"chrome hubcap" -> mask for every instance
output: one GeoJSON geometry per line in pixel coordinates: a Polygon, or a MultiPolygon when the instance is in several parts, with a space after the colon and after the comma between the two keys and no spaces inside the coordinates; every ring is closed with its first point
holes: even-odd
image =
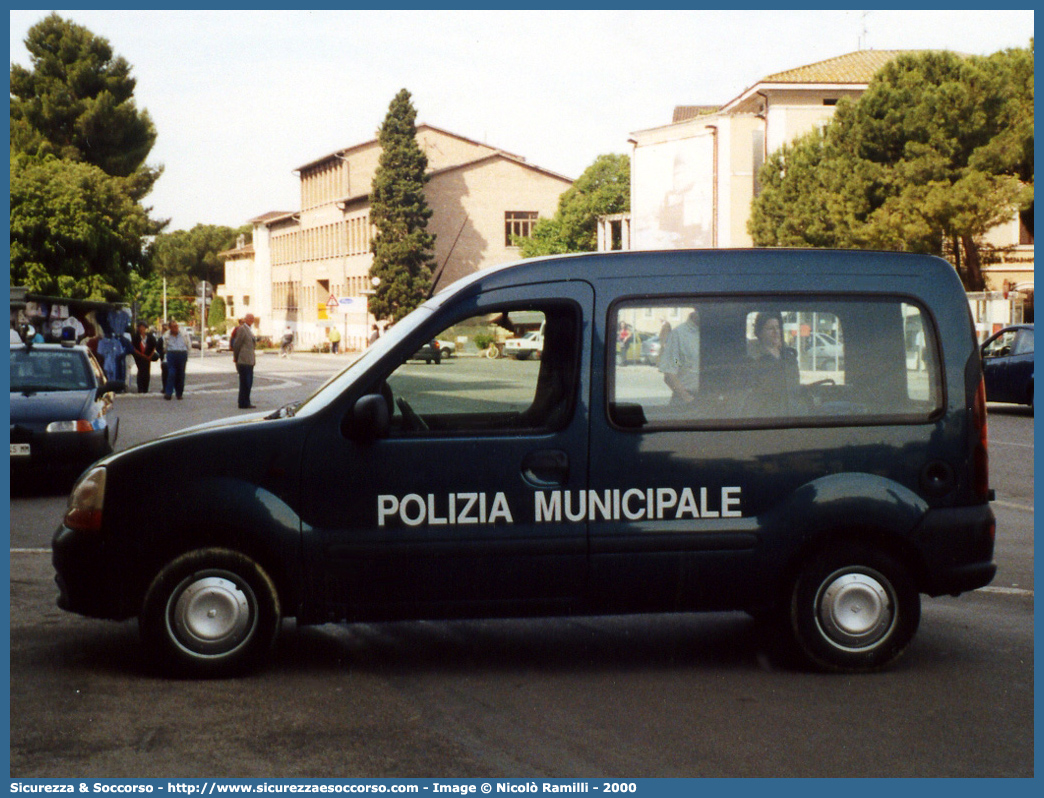
{"type": "Polygon", "coordinates": [[[193,575],[181,589],[173,594],[170,618],[174,625],[175,638],[182,647],[194,653],[211,654],[223,654],[233,650],[248,637],[255,622],[253,609],[254,598],[248,587],[223,575],[193,575]]]}
{"type": "Polygon", "coordinates": [[[825,580],[817,597],[818,621],[820,628],[827,640],[837,647],[850,650],[866,649],[877,644],[889,634],[895,623],[895,601],[887,581],[874,571],[837,572],[825,580]]]}

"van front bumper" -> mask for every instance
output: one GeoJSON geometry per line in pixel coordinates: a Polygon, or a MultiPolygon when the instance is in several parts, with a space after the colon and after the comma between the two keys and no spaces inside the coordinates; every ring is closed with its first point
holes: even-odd
{"type": "Polygon", "coordinates": [[[925,568],[921,591],[931,596],[955,595],[982,587],[990,583],[996,574],[997,567],[993,560],[996,524],[994,514],[988,504],[965,507],[930,510],[914,534],[914,541],[921,552],[925,568]]]}
{"type": "Polygon", "coordinates": [[[58,528],[52,540],[52,562],[56,572],[55,579],[59,592],[57,604],[61,609],[88,617],[121,620],[134,616],[136,612],[126,608],[124,598],[126,594],[126,574],[119,557],[98,533],[73,530],[63,525],[58,528]]]}

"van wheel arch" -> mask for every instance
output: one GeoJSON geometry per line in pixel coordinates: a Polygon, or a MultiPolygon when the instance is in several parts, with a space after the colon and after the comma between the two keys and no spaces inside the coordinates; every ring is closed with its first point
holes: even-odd
{"type": "Polygon", "coordinates": [[[149,654],[162,670],[172,675],[199,677],[227,677],[257,667],[268,653],[278,633],[282,616],[278,591],[268,572],[251,557],[233,549],[210,547],[192,550],[172,559],[161,568],[147,589],[139,617],[139,629],[149,654]]]}
{"type": "Polygon", "coordinates": [[[788,657],[821,670],[852,673],[877,670],[887,667],[903,653],[917,631],[920,618],[919,566],[915,557],[898,542],[878,534],[848,535],[819,541],[796,558],[785,582],[785,599],[778,607],[775,619],[784,635],[788,657]]]}
{"type": "Polygon", "coordinates": [[[293,576],[286,570],[286,563],[273,553],[263,551],[249,544],[250,535],[226,528],[203,528],[177,548],[169,549],[153,562],[140,589],[139,608],[143,605],[148,588],[170,563],[195,551],[206,550],[225,550],[251,560],[261,568],[274,585],[281,610],[288,617],[293,617],[300,598],[293,576]]]}
{"type": "Polygon", "coordinates": [[[927,565],[912,543],[897,534],[869,526],[861,527],[853,526],[843,530],[828,531],[809,539],[788,562],[778,586],[777,595],[784,604],[788,599],[790,590],[803,567],[828,549],[849,546],[864,546],[886,554],[901,563],[910,573],[919,590],[923,590],[927,584],[927,565]]]}

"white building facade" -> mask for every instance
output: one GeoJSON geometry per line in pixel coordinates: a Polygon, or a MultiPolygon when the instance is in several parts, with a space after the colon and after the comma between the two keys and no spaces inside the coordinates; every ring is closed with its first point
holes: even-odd
{"type": "MultiPolygon", "coordinates": [[[[254,314],[260,335],[278,338],[288,328],[294,331],[299,348],[321,347],[328,341],[331,327],[339,330],[344,349],[362,349],[375,320],[369,313],[371,242],[375,232],[370,217],[369,193],[381,150],[376,139],[331,154],[300,167],[301,210],[269,213],[252,220],[253,240],[221,254],[226,264],[225,282],[217,291],[225,300],[229,321],[254,314]]],[[[417,141],[429,159],[429,179],[424,192],[433,213],[427,229],[436,236],[434,255],[438,274],[436,290],[480,269],[521,257],[512,235],[529,236],[537,220],[555,214],[559,197],[573,181],[525,162],[524,158],[425,124],[417,127],[417,141]]]]}
{"type": "MultiPolygon", "coordinates": [[[[866,90],[875,73],[901,51],[861,51],[768,76],[723,106],[679,106],[671,124],[631,133],[631,209],[629,218],[609,217],[600,220],[599,249],[622,249],[731,248],[753,246],[747,227],[752,202],[758,190],[757,173],[769,154],[809,131],[828,122],[842,98],[856,99],[866,90]]],[[[997,227],[986,236],[986,242],[998,248],[997,262],[986,264],[984,270],[989,286],[997,290],[1016,287],[1033,289],[1033,237],[1016,219],[997,227]]]]}

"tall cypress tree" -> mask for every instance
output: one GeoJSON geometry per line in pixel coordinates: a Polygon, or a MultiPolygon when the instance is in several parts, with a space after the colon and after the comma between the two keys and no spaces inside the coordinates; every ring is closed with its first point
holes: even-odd
{"type": "Polygon", "coordinates": [[[432,215],[423,191],[426,181],[427,158],[416,141],[416,113],[408,90],[402,89],[393,100],[378,133],[378,140],[382,149],[371,191],[371,219],[377,231],[372,243],[374,259],[369,273],[380,280],[369,303],[370,311],[378,318],[398,321],[424,301],[431,284],[434,262],[433,252],[435,236],[427,232],[427,221],[432,215]]]}

